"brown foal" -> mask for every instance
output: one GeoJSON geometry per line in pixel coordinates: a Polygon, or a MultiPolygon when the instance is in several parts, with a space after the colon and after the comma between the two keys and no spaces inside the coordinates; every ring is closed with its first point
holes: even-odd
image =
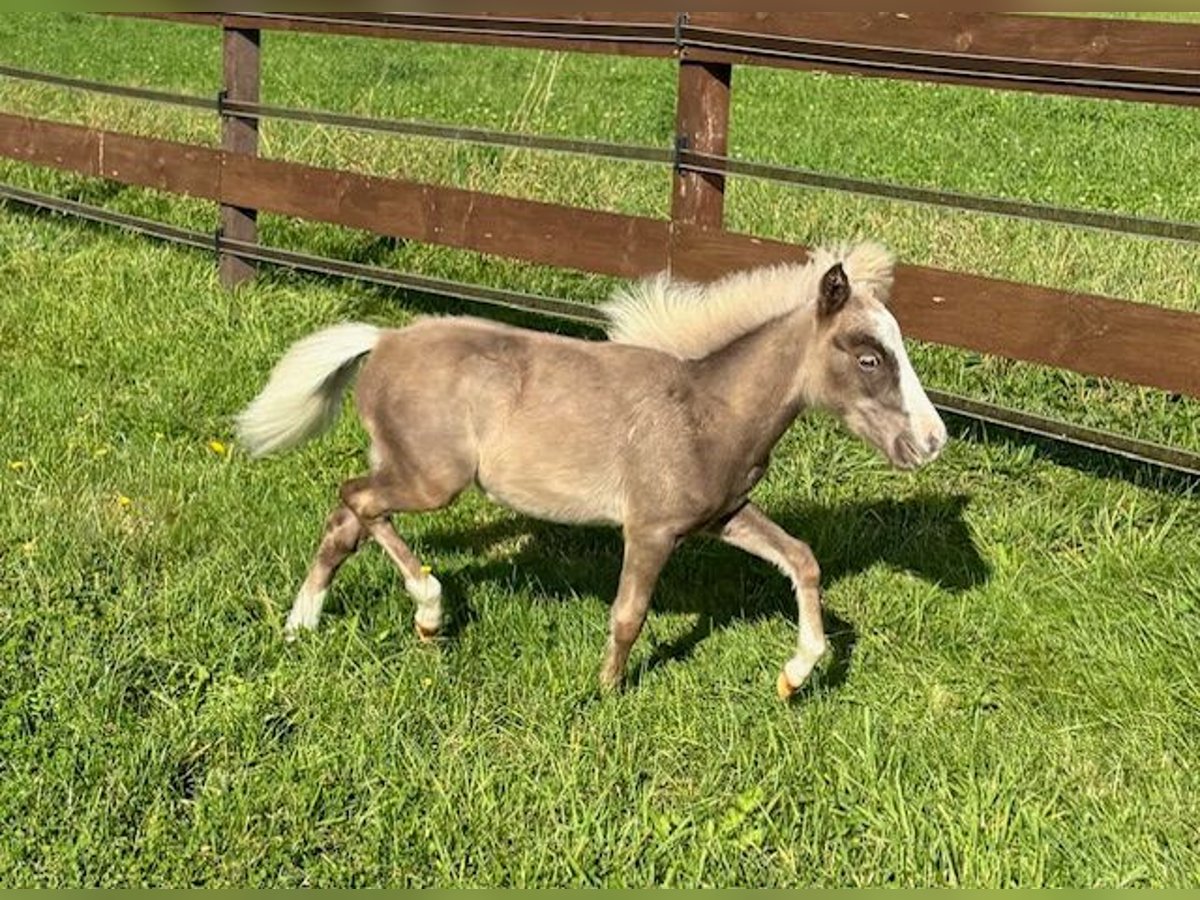
{"type": "Polygon", "coordinates": [[[535,517],[566,523],[607,523],[623,529],[625,552],[600,678],[605,687],[620,685],[632,644],[640,633],[660,571],[681,538],[704,531],[773,563],[792,580],[799,608],[798,646],[776,681],[780,695],[791,696],[827,649],[820,610],[819,567],[809,547],[774,524],[747,496],[765,472],[772,449],[795,418],[805,409],[827,409],[900,468],[913,468],[937,457],[947,433],[911,367],[895,320],[885,306],[892,280],[892,258],[874,243],[816,252],[807,264],[750,270],[701,287],[662,276],[634,285],[609,304],[610,341],[590,341],[550,335],[466,317],[426,318],[398,331],[344,323],[295,343],[275,368],[264,390],[238,418],[240,438],[254,456],[284,450],[322,432],[338,415],[342,395],[357,373],[356,408],[371,440],[369,474],[347,481],[286,623],[287,634],[315,627],[337,567],[370,536],[396,564],[416,605],[415,627],[425,639],[437,634],[442,624],[441,586],[394,530],[391,514],[441,509],[474,483],[496,502],[535,517]]]}

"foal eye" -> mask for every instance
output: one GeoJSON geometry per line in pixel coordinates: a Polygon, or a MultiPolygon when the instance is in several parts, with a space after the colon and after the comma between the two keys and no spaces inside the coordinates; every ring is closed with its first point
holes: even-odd
{"type": "Polygon", "coordinates": [[[872,354],[865,354],[858,357],[858,363],[861,368],[865,370],[873,370],[877,368],[879,363],[878,357],[872,354]]]}

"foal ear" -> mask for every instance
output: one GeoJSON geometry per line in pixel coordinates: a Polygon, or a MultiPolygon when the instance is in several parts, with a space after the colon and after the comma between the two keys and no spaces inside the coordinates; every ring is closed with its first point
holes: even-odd
{"type": "Polygon", "coordinates": [[[819,314],[824,317],[832,315],[840,310],[850,297],[850,285],[842,264],[839,262],[830,268],[821,279],[818,306],[819,314]]]}

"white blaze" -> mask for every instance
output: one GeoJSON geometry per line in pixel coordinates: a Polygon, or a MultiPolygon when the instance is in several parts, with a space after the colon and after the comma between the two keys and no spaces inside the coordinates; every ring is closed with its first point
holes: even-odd
{"type": "Polygon", "coordinates": [[[892,314],[883,307],[876,311],[875,318],[878,338],[893,355],[898,365],[900,384],[901,402],[911,430],[921,453],[932,459],[946,442],[947,434],[943,421],[922,387],[907,355],[898,324],[892,314]]]}

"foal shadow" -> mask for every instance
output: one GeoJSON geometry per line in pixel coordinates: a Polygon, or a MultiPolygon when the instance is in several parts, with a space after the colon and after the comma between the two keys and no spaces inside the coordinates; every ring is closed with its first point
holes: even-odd
{"type": "MultiPolygon", "coordinates": [[[[992,570],[978,552],[962,514],[969,500],[964,494],[826,505],[808,500],[765,510],[784,529],[809,543],[822,568],[822,584],[825,589],[879,564],[906,571],[955,594],[987,582],[992,570]]],[[[797,608],[790,583],[769,564],[711,538],[697,537],[684,542],[669,561],[656,588],[651,609],[695,615],[694,626],[684,635],[651,648],[648,658],[631,660],[628,680],[632,685],[666,664],[688,659],[708,636],[737,624],[783,618],[794,622],[797,608]]],[[[616,590],[622,556],[622,541],[617,529],[559,525],[513,516],[476,529],[426,532],[421,545],[431,551],[471,551],[482,559],[459,570],[467,580],[510,580],[514,569],[538,585],[539,596],[546,601],[568,601],[582,594],[596,594],[610,602],[616,590]],[[497,555],[494,548],[503,541],[519,544],[511,553],[497,555]]],[[[822,690],[839,687],[849,674],[857,633],[853,625],[826,608],[822,612],[832,657],[815,679],[822,690]]],[[[448,609],[451,635],[476,616],[460,598],[448,609]]],[[[811,679],[801,696],[814,690],[811,679]]]]}

